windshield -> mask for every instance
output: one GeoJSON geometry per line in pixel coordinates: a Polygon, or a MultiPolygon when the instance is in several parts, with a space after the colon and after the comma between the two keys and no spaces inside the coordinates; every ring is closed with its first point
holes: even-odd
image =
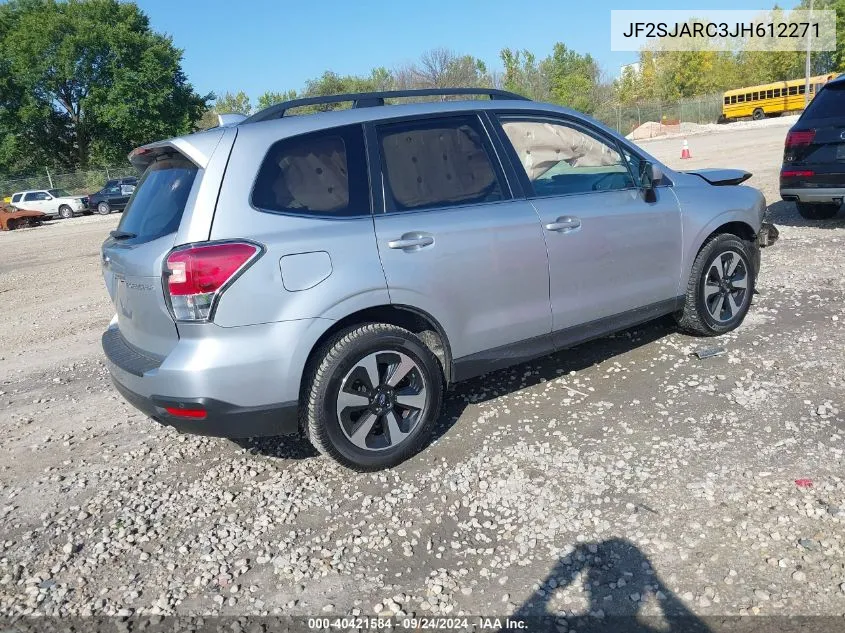
{"type": "Polygon", "coordinates": [[[52,189],[47,191],[51,196],[59,198],[60,197],[69,197],[72,195],[64,189],[52,189]]]}

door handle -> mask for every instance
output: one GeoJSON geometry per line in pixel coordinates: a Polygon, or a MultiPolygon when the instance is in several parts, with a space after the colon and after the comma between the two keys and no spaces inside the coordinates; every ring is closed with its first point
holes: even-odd
{"type": "Polygon", "coordinates": [[[416,232],[402,234],[400,239],[388,241],[387,246],[392,249],[400,249],[412,252],[434,244],[434,237],[416,232]]]}
{"type": "Polygon", "coordinates": [[[556,221],[551,223],[545,224],[545,229],[549,231],[563,232],[565,233],[575,231],[581,227],[581,223],[580,218],[568,216],[563,216],[556,219],[556,221]]]}

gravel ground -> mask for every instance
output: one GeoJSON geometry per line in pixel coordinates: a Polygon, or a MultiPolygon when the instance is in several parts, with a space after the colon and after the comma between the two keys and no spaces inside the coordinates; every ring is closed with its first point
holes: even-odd
{"type": "Polygon", "coordinates": [[[128,407],[110,386],[98,339],[113,313],[99,274],[98,245],[119,218],[88,217],[0,235],[0,319],[4,324],[0,357],[0,615],[261,614],[447,614],[660,615],[845,615],[845,481],[843,477],[843,396],[845,392],[845,216],[810,225],[798,217],[793,205],[777,201],[777,176],[786,126],[696,136],[690,161],[680,161],[678,140],[644,143],[644,148],[675,166],[737,166],[757,172],[751,183],[765,191],[782,238],[764,253],[758,296],[743,327],[714,341],[677,334],[668,319],[466,383],[451,393],[433,444],[400,468],[375,474],[355,474],[317,456],[303,441],[267,440],[242,447],[226,440],[181,436],[128,407]],[[726,348],[726,354],[699,361],[691,352],[714,344],[726,348]]]}

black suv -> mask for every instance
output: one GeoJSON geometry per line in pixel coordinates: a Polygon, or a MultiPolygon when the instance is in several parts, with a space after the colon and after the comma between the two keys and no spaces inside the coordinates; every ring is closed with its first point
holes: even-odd
{"type": "Polygon", "coordinates": [[[135,177],[127,177],[125,178],[108,180],[102,189],[96,193],[92,194],[88,197],[88,208],[94,210],[103,215],[107,215],[114,210],[121,210],[125,208],[132,193],[137,185],[138,179],[135,177]]]}
{"type": "Polygon", "coordinates": [[[837,213],[845,196],[845,74],[827,83],[809,104],[797,122],[789,131],[786,137],[783,165],[780,177],[780,192],[782,199],[796,202],[800,216],[809,219],[830,219],[837,213]]]}

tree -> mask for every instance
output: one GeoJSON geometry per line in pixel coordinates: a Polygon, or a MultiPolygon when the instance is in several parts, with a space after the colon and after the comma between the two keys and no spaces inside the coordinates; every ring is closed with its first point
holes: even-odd
{"type": "Polygon", "coordinates": [[[251,114],[252,108],[249,98],[243,90],[236,93],[228,92],[217,98],[214,104],[214,111],[219,114],[236,113],[247,115],[251,114]]]}
{"type": "Polygon", "coordinates": [[[276,104],[286,101],[292,100],[297,98],[297,94],[295,90],[289,90],[285,92],[281,92],[267,91],[258,97],[257,110],[262,110],[276,104]]]}
{"type": "Polygon", "coordinates": [[[123,160],[131,148],[161,138],[189,132],[200,117],[212,95],[197,95],[181,69],[182,50],[175,48],[170,38],[151,31],[148,18],[136,5],[112,0],[67,0],[14,0],[0,6],[0,133],[0,168],[19,171],[45,165],[66,168],[77,168],[123,160]]]}
{"type": "Polygon", "coordinates": [[[548,79],[551,96],[554,103],[567,106],[588,113],[593,112],[596,106],[595,91],[599,78],[599,68],[597,63],[589,54],[583,55],[569,49],[563,43],[556,43],[551,56],[544,60],[541,65],[541,69],[548,79]]]}

